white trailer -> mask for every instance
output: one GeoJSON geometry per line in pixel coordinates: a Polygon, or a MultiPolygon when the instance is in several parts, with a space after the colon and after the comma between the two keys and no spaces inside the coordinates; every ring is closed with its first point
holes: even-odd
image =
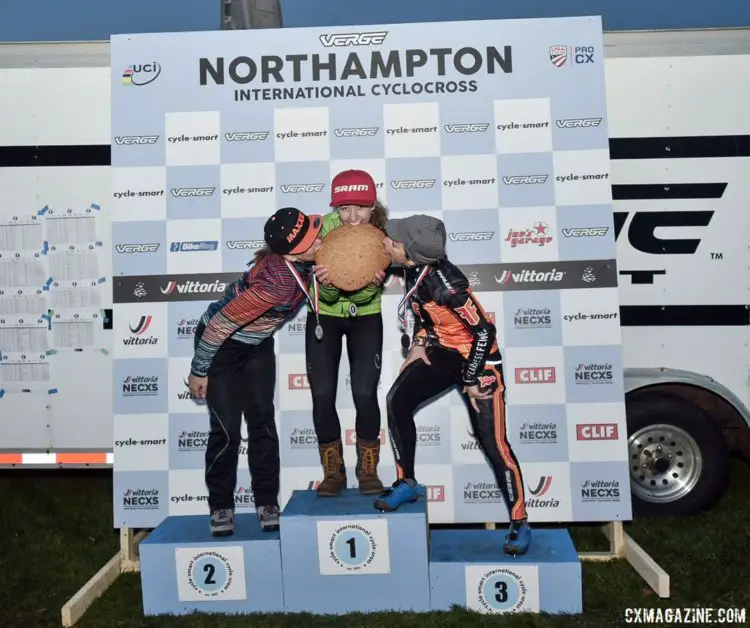
{"type": "MultiPolygon", "coordinates": [[[[721,496],[727,481],[730,450],[750,452],[750,274],[748,249],[750,216],[745,207],[750,194],[750,119],[745,111],[750,95],[750,30],[606,33],[606,74],[620,290],[634,512],[684,514],[712,506],[721,496]]],[[[32,214],[44,206],[80,208],[109,202],[110,82],[108,43],[14,44],[0,46],[0,234],[14,216],[32,214]]],[[[54,358],[49,360],[47,388],[55,393],[21,392],[12,363],[0,366],[0,466],[109,466],[112,461],[112,365],[108,354],[114,340],[106,317],[112,306],[110,231],[105,211],[97,219],[98,267],[106,280],[96,289],[103,316],[97,321],[78,322],[101,351],[70,351],[66,334],[52,335],[54,358]]],[[[9,263],[0,256],[0,291],[13,290],[9,263]]],[[[0,352],[12,336],[12,323],[0,323],[0,352]]],[[[0,295],[0,320],[13,314],[9,301],[0,295]]]]}

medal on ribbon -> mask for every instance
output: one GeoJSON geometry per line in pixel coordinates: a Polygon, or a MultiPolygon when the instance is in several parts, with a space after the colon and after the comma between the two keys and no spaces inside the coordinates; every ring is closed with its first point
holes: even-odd
{"type": "Polygon", "coordinates": [[[311,280],[312,296],[306,287],[304,282],[292,264],[289,260],[284,260],[298,285],[304,294],[311,307],[316,318],[316,325],[314,331],[315,338],[320,342],[323,337],[323,329],[320,323],[319,290],[317,280],[313,269],[311,280]]]}
{"type": "Polygon", "coordinates": [[[409,336],[407,333],[408,323],[406,315],[406,312],[408,301],[417,290],[429,270],[430,266],[425,266],[420,273],[414,285],[410,290],[406,291],[406,270],[405,275],[404,286],[405,294],[398,306],[397,310],[401,331],[402,331],[401,342],[403,348],[408,349],[411,343],[409,336]]]}

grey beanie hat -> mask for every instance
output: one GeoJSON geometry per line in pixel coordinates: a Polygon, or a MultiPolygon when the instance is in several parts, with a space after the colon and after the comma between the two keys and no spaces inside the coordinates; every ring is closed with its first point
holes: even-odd
{"type": "Polygon", "coordinates": [[[436,263],[444,257],[447,237],[444,223],[439,219],[419,213],[402,219],[389,219],[386,225],[386,233],[393,240],[403,243],[408,257],[417,264],[431,264],[436,263]]]}

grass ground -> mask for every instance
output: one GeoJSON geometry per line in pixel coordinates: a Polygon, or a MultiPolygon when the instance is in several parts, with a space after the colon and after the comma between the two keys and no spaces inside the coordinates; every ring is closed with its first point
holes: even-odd
{"type": "MultiPolygon", "coordinates": [[[[12,471],[0,473],[0,628],[40,628],[60,625],[60,607],[118,550],[118,536],[111,526],[111,473],[96,471],[62,471],[42,472],[12,471]]],[[[660,601],[624,561],[605,564],[584,563],[584,614],[580,617],[521,616],[504,618],[503,627],[568,627],[597,628],[624,625],[624,609],[631,607],[750,607],[750,467],[739,461],[734,461],[729,492],[714,510],[698,517],[682,519],[641,520],[627,526],[628,533],[672,576],[672,599],[660,601]]],[[[143,618],[139,575],[124,575],[88,612],[78,626],[82,628],[148,627],[213,628],[251,626],[259,628],[345,626],[394,628],[444,626],[466,627],[498,625],[498,619],[458,610],[448,613],[418,614],[381,614],[334,618],[293,615],[261,616],[253,619],[194,616],[179,618],[143,618]]],[[[578,551],[606,549],[603,537],[595,527],[575,526],[570,530],[578,551]]]]}

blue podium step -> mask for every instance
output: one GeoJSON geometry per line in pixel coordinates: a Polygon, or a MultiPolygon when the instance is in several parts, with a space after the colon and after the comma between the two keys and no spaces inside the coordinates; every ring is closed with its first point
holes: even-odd
{"type": "Polygon", "coordinates": [[[373,508],[374,496],[362,496],[358,490],[348,489],[335,498],[318,497],[315,491],[294,491],[281,514],[281,551],[286,612],[306,612],[337,615],[352,612],[401,611],[428,611],[430,607],[428,560],[428,532],[426,504],[423,499],[403,507],[394,513],[379,513],[373,508]]]}
{"type": "Polygon", "coordinates": [[[196,612],[238,614],[284,612],[284,605],[279,532],[262,532],[254,514],[237,514],[234,536],[215,538],[210,535],[208,527],[208,515],[174,516],[166,518],[140,545],[140,561],[144,615],[172,614],[181,615],[196,612]]]}
{"type": "Polygon", "coordinates": [[[430,560],[431,610],[449,610],[454,604],[485,613],[534,612],[578,614],[582,612],[582,586],[580,561],[567,529],[544,530],[534,529],[529,551],[524,556],[510,557],[503,552],[504,530],[433,531],[430,536],[430,560]]]}

